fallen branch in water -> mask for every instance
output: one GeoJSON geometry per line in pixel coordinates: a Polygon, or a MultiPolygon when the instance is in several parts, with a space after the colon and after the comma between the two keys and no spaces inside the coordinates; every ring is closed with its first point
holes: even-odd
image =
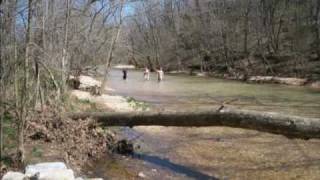
{"type": "Polygon", "coordinates": [[[163,112],[159,113],[153,112],[127,113],[79,113],[69,114],[68,116],[73,119],[78,119],[93,118],[99,121],[104,126],[127,126],[131,127],[136,126],[170,126],[193,127],[222,126],[250,129],[277,134],[284,135],[291,138],[300,138],[305,139],[316,138],[320,138],[320,118],[308,118],[295,116],[283,115],[275,113],[269,113],[253,111],[234,110],[228,109],[223,109],[220,111],[190,112],[163,112]]]}

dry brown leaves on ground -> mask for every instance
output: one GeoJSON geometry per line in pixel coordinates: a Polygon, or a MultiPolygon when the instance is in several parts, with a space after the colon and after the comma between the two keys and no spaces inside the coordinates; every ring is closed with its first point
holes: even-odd
{"type": "Polygon", "coordinates": [[[114,144],[114,134],[105,130],[98,126],[98,123],[94,120],[90,119],[80,120],[74,120],[67,118],[62,118],[61,113],[53,110],[47,111],[41,113],[35,114],[34,118],[28,122],[26,138],[27,136],[27,142],[34,145],[39,144],[46,144],[50,147],[56,147],[56,159],[62,159],[73,168],[79,171],[81,167],[87,160],[97,158],[108,151],[111,145],[114,144]]]}

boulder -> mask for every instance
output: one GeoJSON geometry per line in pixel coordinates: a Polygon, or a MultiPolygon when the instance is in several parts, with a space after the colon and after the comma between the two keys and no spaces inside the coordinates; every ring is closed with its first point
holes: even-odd
{"type": "Polygon", "coordinates": [[[101,86],[101,82],[89,76],[81,75],[77,78],[75,76],[71,76],[69,77],[69,81],[73,83],[72,84],[71,86],[73,86],[74,82],[72,81],[79,81],[80,84],[76,86],[78,86],[78,87],[74,89],[78,89],[87,90],[92,88],[93,87],[97,87],[95,86],[99,87],[101,86]]]}
{"type": "Polygon", "coordinates": [[[138,175],[138,177],[142,178],[146,178],[146,176],[143,172],[139,172],[138,175]]]}
{"type": "Polygon", "coordinates": [[[188,74],[188,72],[186,71],[182,71],[178,70],[180,71],[171,71],[165,73],[167,74],[188,74]]]}
{"type": "Polygon", "coordinates": [[[273,80],[276,83],[290,85],[301,86],[306,84],[307,83],[307,79],[297,78],[288,78],[274,77],[273,80]]]}
{"type": "Polygon", "coordinates": [[[207,73],[203,72],[200,72],[196,73],[196,76],[203,77],[207,77],[209,75],[207,73]]]}
{"type": "Polygon", "coordinates": [[[27,176],[25,175],[24,174],[19,172],[14,172],[10,171],[6,173],[2,178],[2,180],[25,180],[23,179],[27,176]]]}
{"type": "Polygon", "coordinates": [[[265,83],[269,83],[267,82],[271,83],[273,80],[273,76],[253,76],[249,78],[248,81],[250,82],[265,83]]]}
{"type": "Polygon", "coordinates": [[[135,66],[133,65],[121,64],[117,64],[119,65],[116,65],[112,68],[119,69],[135,69],[135,66]]]}
{"type": "Polygon", "coordinates": [[[79,79],[80,81],[80,89],[84,89],[96,86],[100,87],[101,86],[101,82],[89,76],[80,75],[79,79]]]}
{"type": "Polygon", "coordinates": [[[133,143],[128,141],[124,139],[119,141],[115,144],[114,152],[125,155],[129,155],[134,153],[134,150],[133,143]]]}
{"type": "Polygon", "coordinates": [[[25,169],[25,173],[28,175],[32,175],[38,172],[43,172],[54,169],[55,170],[65,170],[67,169],[66,165],[62,162],[50,162],[46,163],[40,163],[33,165],[28,165],[25,169]]]}
{"type": "Polygon", "coordinates": [[[38,176],[38,180],[75,180],[75,178],[73,170],[69,169],[51,169],[44,171],[40,172],[38,176]]]}
{"type": "Polygon", "coordinates": [[[41,180],[56,180],[60,179],[69,180],[73,180],[75,179],[73,170],[69,169],[67,169],[66,165],[62,162],[51,162],[49,163],[41,163],[33,165],[28,165],[25,170],[26,173],[25,174],[29,177],[37,175],[38,179],[41,180]]]}
{"type": "MultiPolygon", "coordinates": [[[[62,162],[52,162],[48,163],[41,163],[33,165],[28,165],[25,170],[25,174],[18,172],[7,172],[2,178],[2,180],[24,180],[28,179],[47,180],[84,180],[84,178],[79,177],[75,178],[73,170],[69,169],[67,169],[66,165],[62,162]]],[[[85,178],[85,179],[90,180],[104,180],[101,178],[85,178]]]]}
{"type": "Polygon", "coordinates": [[[318,89],[320,90],[320,81],[316,81],[310,84],[310,86],[311,88],[318,89]]]}

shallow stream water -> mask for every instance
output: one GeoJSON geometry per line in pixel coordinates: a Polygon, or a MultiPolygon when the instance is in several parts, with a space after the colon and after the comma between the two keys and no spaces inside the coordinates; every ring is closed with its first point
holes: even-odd
{"type": "MultiPolygon", "coordinates": [[[[135,155],[128,157],[117,155],[110,155],[92,164],[88,170],[94,175],[110,179],[133,179],[141,177],[148,179],[320,179],[320,140],[311,140],[307,141],[287,138],[279,135],[274,135],[257,131],[223,127],[191,128],[167,127],[136,127],[132,128],[120,128],[120,133],[122,137],[132,140],[138,147],[135,155]]],[[[113,94],[132,97],[140,101],[146,102],[154,111],[180,111],[215,110],[224,102],[230,102],[227,106],[234,108],[274,112],[311,117],[320,117],[320,92],[304,87],[299,87],[269,84],[251,84],[235,81],[180,75],[171,76],[166,75],[164,81],[158,83],[156,77],[153,73],[150,81],[144,81],[142,72],[136,71],[129,71],[127,80],[122,80],[122,71],[114,70],[109,73],[108,86],[114,89],[113,94]]]]}

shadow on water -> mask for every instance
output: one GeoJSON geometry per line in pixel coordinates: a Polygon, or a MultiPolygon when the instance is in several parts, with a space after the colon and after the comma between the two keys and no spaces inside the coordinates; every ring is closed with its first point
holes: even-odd
{"type": "Polygon", "coordinates": [[[172,171],[176,173],[182,174],[187,176],[188,177],[196,179],[207,180],[218,180],[218,178],[210,176],[201,172],[194,170],[193,169],[182,165],[176,164],[167,159],[163,159],[157,156],[147,155],[145,154],[135,153],[132,157],[136,159],[139,159],[150,163],[172,171]]]}

